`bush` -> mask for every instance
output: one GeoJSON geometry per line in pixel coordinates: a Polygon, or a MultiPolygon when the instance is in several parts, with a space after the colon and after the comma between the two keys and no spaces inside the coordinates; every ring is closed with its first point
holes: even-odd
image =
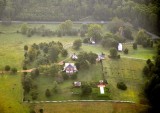
{"type": "Polygon", "coordinates": [[[28,51],[28,46],[26,44],[24,47],[25,52],[26,51],[28,51]]]}
{"type": "Polygon", "coordinates": [[[39,71],[40,70],[36,69],[32,71],[31,74],[31,78],[34,79],[38,77],[39,75],[39,71]]]}
{"type": "Polygon", "coordinates": [[[117,84],[117,88],[122,90],[126,90],[127,88],[127,86],[122,82],[118,82],[117,84]]]}
{"type": "Polygon", "coordinates": [[[63,57],[67,57],[68,53],[69,52],[65,49],[63,49],[61,53],[61,54],[63,57]]]}
{"type": "Polygon", "coordinates": [[[73,49],[78,50],[82,45],[82,41],[79,39],[78,39],[74,41],[73,44],[73,49]]]}
{"type": "Polygon", "coordinates": [[[84,86],[83,84],[81,88],[82,92],[82,95],[88,95],[92,93],[92,89],[90,85],[86,84],[84,86]]]}
{"type": "Polygon", "coordinates": [[[39,109],[39,112],[42,113],[43,113],[43,109],[39,109]]]}
{"type": "Polygon", "coordinates": [[[83,41],[83,43],[89,43],[89,38],[84,38],[83,41]]]}
{"type": "Polygon", "coordinates": [[[46,89],[45,95],[47,96],[45,97],[50,97],[51,95],[51,93],[49,89],[46,89]]]}
{"type": "Polygon", "coordinates": [[[146,62],[147,66],[148,65],[152,62],[151,61],[149,58],[146,62]]]}
{"type": "Polygon", "coordinates": [[[13,74],[17,73],[17,68],[12,68],[11,70],[13,74]]]}
{"type": "Polygon", "coordinates": [[[133,43],[133,49],[137,49],[137,43],[133,43]]]}
{"type": "Polygon", "coordinates": [[[64,72],[62,75],[64,80],[68,80],[69,78],[69,76],[64,72]]]}
{"type": "Polygon", "coordinates": [[[117,56],[117,50],[115,48],[111,48],[110,51],[110,57],[112,58],[116,58],[117,56]]]}
{"type": "Polygon", "coordinates": [[[9,65],[6,65],[5,67],[5,71],[10,71],[10,69],[11,69],[9,65]]]}
{"type": "Polygon", "coordinates": [[[130,51],[126,48],[125,47],[124,54],[128,54],[128,51],[130,51]]]}
{"type": "Polygon", "coordinates": [[[143,69],[143,74],[147,76],[148,75],[150,71],[148,67],[149,66],[145,66],[143,69]]]}
{"type": "Polygon", "coordinates": [[[78,79],[77,78],[77,73],[75,73],[71,75],[71,79],[74,80],[78,79]]]}
{"type": "Polygon", "coordinates": [[[33,100],[36,100],[38,97],[38,93],[36,92],[32,92],[31,95],[33,100]]]}
{"type": "Polygon", "coordinates": [[[130,29],[129,28],[125,28],[124,31],[124,37],[126,37],[128,39],[133,40],[132,33],[130,29]]]}
{"type": "Polygon", "coordinates": [[[120,59],[120,55],[117,55],[117,58],[120,59]]]}

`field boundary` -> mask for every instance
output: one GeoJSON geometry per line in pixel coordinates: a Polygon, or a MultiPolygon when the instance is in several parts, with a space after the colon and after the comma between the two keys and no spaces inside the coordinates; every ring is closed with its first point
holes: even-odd
{"type": "Polygon", "coordinates": [[[22,101],[25,103],[38,103],[36,104],[41,103],[62,103],[75,102],[107,102],[120,103],[128,103],[135,104],[135,102],[131,101],[127,101],[113,100],[65,100],[61,101],[22,101]]]}

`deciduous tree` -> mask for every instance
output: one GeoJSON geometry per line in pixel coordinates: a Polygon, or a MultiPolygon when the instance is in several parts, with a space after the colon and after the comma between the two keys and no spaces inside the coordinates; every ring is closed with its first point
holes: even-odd
{"type": "Polygon", "coordinates": [[[78,50],[82,45],[82,41],[79,39],[78,39],[74,41],[73,44],[73,49],[78,50]]]}

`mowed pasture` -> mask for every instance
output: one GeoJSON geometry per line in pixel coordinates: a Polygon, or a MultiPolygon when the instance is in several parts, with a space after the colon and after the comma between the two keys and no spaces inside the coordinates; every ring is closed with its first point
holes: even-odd
{"type": "Polygon", "coordinates": [[[156,47],[150,48],[145,48],[140,45],[138,45],[136,50],[133,49],[133,44],[127,43],[125,44],[123,44],[123,49],[128,48],[129,52],[128,54],[124,54],[123,52],[120,52],[120,55],[123,57],[130,57],[135,58],[142,59],[146,60],[144,59],[148,60],[146,59],[151,59],[152,60],[156,52],[156,48],[155,50],[156,47]]]}
{"type": "Polygon", "coordinates": [[[147,106],[140,105],[138,104],[123,103],[101,102],[75,102],[71,103],[57,103],[39,104],[33,105],[36,112],[39,112],[40,109],[43,109],[44,111],[44,113],[140,113],[140,112],[145,110],[146,108],[147,110],[147,106]]]}
{"type": "Polygon", "coordinates": [[[124,58],[118,59],[116,60],[107,58],[107,59],[103,61],[105,76],[108,81],[110,89],[111,97],[111,98],[115,100],[128,100],[130,101],[139,102],[141,98],[143,98],[141,94],[141,96],[139,95],[143,92],[143,88],[145,83],[145,79],[143,75],[142,70],[145,64],[145,62],[144,60],[130,59],[124,58]],[[127,85],[127,89],[128,90],[124,91],[117,89],[117,83],[119,82],[123,82],[127,85]]]}

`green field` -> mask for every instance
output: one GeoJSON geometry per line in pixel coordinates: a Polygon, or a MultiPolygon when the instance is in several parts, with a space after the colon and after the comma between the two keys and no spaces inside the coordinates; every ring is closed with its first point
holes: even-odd
{"type": "Polygon", "coordinates": [[[71,43],[79,37],[61,37],[63,38],[55,37],[47,37],[43,38],[45,37],[34,36],[31,38],[29,38],[20,34],[13,33],[15,34],[0,34],[0,49],[1,47],[0,51],[1,55],[0,53],[0,69],[2,70],[5,65],[10,65],[10,66],[19,68],[21,67],[21,63],[24,57],[23,54],[24,54],[24,50],[23,49],[24,45],[30,45],[36,42],[36,43],[45,42],[58,41],[62,42],[64,46],[68,44],[73,44],[71,43]]]}
{"type": "MultiPolygon", "coordinates": [[[[155,53],[154,47],[153,49],[146,49],[140,46],[139,46],[137,50],[133,50],[131,45],[125,45],[129,50],[129,54],[127,55],[120,53],[122,58],[118,60],[114,60],[107,58],[103,61],[105,72],[106,70],[105,76],[108,81],[108,86],[107,86],[110,90],[109,94],[111,99],[120,100],[127,100],[134,101],[138,103],[141,97],[139,96],[142,90],[144,83],[144,79],[141,72],[142,69],[145,64],[145,60],[135,60],[138,59],[146,59],[150,58],[151,60],[155,53]],[[126,91],[122,91],[116,88],[116,83],[120,81],[125,82],[128,88],[126,91]]],[[[29,38],[29,37],[19,34],[21,33],[16,33],[20,28],[21,25],[4,26],[0,25],[0,66],[0,70],[4,70],[4,66],[7,65],[18,68],[18,70],[21,70],[24,51],[23,49],[24,45],[30,45],[34,43],[46,42],[55,41],[59,41],[63,43],[64,47],[68,50],[70,54],[74,53],[79,53],[80,51],[93,52],[99,54],[103,52],[108,56],[109,54],[109,50],[105,49],[98,45],[92,45],[84,44],[79,51],[76,51],[71,48],[73,41],[80,38],[79,36],[75,37],[43,37],[35,35],[29,38]]],[[[12,111],[19,110],[17,113],[28,113],[27,107],[22,102],[21,104],[23,95],[22,94],[21,75],[20,73],[16,75],[4,74],[5,75],[0,74],[0,97],[6,109],[8,106],[12,111]]],[[[55,100],[78,99],[86,99],[84,98],[80,98],[77,96],[72,96],[71,91],[72,93],[72,80],[65,81],[64,83],[60,85],[60,93],[54,95],[50,98],[46,98],[44,93],[46,88],[51,89],[54,79],[45,76],[41,76],[34,82],[38,83],[38,89],[39,93],[38,100],[55,100]]],[[[78,81],[86,81],[93,82],[98,81],[102,79],[101,72],[100,63],[95,65],[91,66],[89,70],[79,71],[78,76],[78,81]]],[[[83,106],[92,106],[89,104],[74,104],[71,106],[75,106],[79,105],[80,107],[76,109],[73,107],[69,108],[65,103],[61,104],[55,104],[57,105],[51,104],[37,105],[35,109],[38,109],[39,107],[43,107],[47,109],[51,109],[51,105],[56,107],[55,113],[61,113],[66,109],[66,113],[70,113],[93,111],[90,107],[86,110],[81,110],[83,106]],[[66,107],[64,109],[60,109],[63,111],[57,111],[61,105],[66,107]]],[[[133,106],[127,107],[122,105],[122,110],[118,108],[116,104],[110,105],[113,109],[109,110],[104,107],[109,105],[102,104],[102,111],[107,109],[108,113],[112,113],[115,108],[119,111],[114,112],[116,113],[135,113],[138,111],[128,112],[135,109],[133,106]]],[[[54,30],[56,29],[57,25],[44,25],[48,28],[54,30]]],[[[36,27],[41,25],[30,25],[30,27],[36,27]]],[[[60,61],[66,58],[60,58],[59,61],[60,61]]],[[[74,27],[80,27],[78,25],[74,27]]],[[[95,91],[98,91],[98,87],[95,91]]],[[[93,99],[92,97],[87,99],[93,99]]],[[[48,110],[47,113],[51,113],[48,110]]],[[[29,98],[31,97],[26,97],[29,98]]]]}
{"type": "Polygon", "coordinates": [[[129,53],[126,55],[123,54],[125,53],[121,53],[122,58],[124,56],[125,57],[129,57],[143,59],[153,59],[154,56],[156,52],[155,46],[154,48],[143,48],[143,47],[139,45],[137,49],[138,50],[134,50],[132,46],[134,44],[123,44],[123,47],[124,49],[127,48],[129,49],[129,53]]]}
{"type": "Polygon", "coordinates": [[[128,100],[132,101],[139,102],[141,98],[144,98],[138,96],[142,93],[144,84],[145,84],[145,80],[142,73],[143,66],[145,65],[145,61],[141,60],[132,59],[122,58],[123,59],[115,60],[109,59],[104,61],[103,63],[105,67],[104,68],[107,73],[105,75],[107,80],[108,80],[111,93],[111,97],[116,100],[128,100]],[[127,86],[128,87],[126,91],[118,90],[116,86],[117,84],[117,82],[124,82],[127,86]]]}
{"type": "MultiPolygon", "coordinates": [[[[4,108],[5,113],[10,113],[12,111],[14,113],[28,113],[29,109],[28,111],[27,105],[26,107],[22,102],[23,93],[22,93],[21,76],[21,74],[15,75],[3,74],[5,75],[0,75],[0,106],[4,108]]],[[[1,107],[0,109],[1,111],[1,107]]],[[[3,113],[2,111],[1,113],[3,113]]]]}

